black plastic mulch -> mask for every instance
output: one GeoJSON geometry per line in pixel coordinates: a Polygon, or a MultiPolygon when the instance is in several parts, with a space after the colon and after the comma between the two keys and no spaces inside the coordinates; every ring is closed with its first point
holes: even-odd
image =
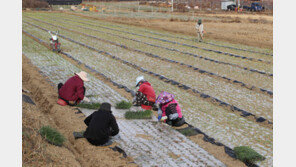
{"type": "MultiPolygon", "coordinates": [[[[206,142],[208,142],[217,146],[223,146],[224,148],[225,153],[231,157],[237,159],[235,154],[234,150],[227,146],[217,141],[213,138],[209,136],[203,132],[199,129],[187,123],[185,123],[189,126],[188,127],[181,129],[175,129],[181,133],[180,131],[187,130],[191,130],[191,132],[187,135],[185,136],[194,136],[199,134],[203,134],[204,135],[203,140],[206,142]]],[[[248,167],[258,167],[258,165],[244,162],[248,167]]]]}
{"type": "Polygon", "coordinates": [[[32,99],[28,96],[24,94],[22,94],[22,100],[27,103],[34,105],[36,105],[32,99]]]}
{"type": "Polygon", "coordinates": [[[127,155],[124,150],[117,146],[113,147],[108,147],[114,151],[116,151],[124,155],[123,156],[125,159],[127,156],[127,155]]]}

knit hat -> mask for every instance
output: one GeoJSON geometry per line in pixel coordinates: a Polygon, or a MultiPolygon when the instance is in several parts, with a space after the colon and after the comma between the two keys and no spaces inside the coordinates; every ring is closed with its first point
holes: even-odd
{"type": "Polygon", "coordinates": [[[82,71],[78,73],[74,73],[77,75],[84,81],[86,82],[90,80],[87,78],[87,73],[84,71],[82,71]]]}
{"type": "Polygon", "coordinates": [[[201,24],[202,22],[201,18],[200,20],[199,18],[198,23],[201,24]]]}
{"type": "Polygon", "coordinates": [[[158,104],[164,104],[173,100],[175,96],[175,95],[172,94],[164,91],[162,91],[157,98],[155,103],[158,104]]]}
{"type": "Polygon", "coordinates": [[[109,103],[102,103],[99,109],[99,110],[103,111],[107,111],[111,112],[111,104],[109,103]]]}

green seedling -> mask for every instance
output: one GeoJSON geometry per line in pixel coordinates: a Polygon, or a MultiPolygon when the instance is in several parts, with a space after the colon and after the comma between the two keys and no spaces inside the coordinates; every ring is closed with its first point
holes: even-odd
{"type": "Polygon", "coordinates": [[[130,109],[132,105],[132,103],[122,100],[122,101],[116,104],[116,109],[130,109]]]}
{"type": "Polygon", "coordinates": [[[177,131],[178,131],[184,135],[187,136],[193,136],[198,134],[194,129],[190,128],[186,128],[182,129],[177,129],[177,131]]]}
{"type": "Polygon", "coordinates": [[[100,103],[81,103],[75,106],[77,107],[91,109],[99,109],[101,105],[100,103]]]}
{"type": "Polygon", "coordinates": [[[264,157],[251,148],[247,146],[241,146],[239,147],[235,147],[234,150],[236,157],[240,160],[246,163],[252,164],[253,163],[257,161],[261,161],[265,159],[265,157],[264,157]]]}
{"type": "Polygon", "coordinates": [[[50,143],[57,146],[62,146],[63,142],[66,140],[64,136],[59,132],[55,129],[49,126],[44,126],[40,128],[39,132],[41,135],[43,137],[50,143]]]}
{"type": "Polygon", "coordinates": [[[151,119],[152,115],[152,111],[151,110],[147,110],[145,111],[127,111],[125,114],[125,118],[128,119],[151,119]]]}

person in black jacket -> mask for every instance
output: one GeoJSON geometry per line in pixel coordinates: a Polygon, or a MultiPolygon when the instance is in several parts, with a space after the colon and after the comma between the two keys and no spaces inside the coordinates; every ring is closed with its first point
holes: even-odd
{"type": "Polygon", "coordinates": [[[99,110],[93,113],[84,120],[84,121],[87,126],[86,130],[83,134],[83,136],[79,136],[79,133],[75,132],[73,133],[76,140],[78,138],[84,137],[93,145],[100,146],[104,145],[104,146],[113,144],[112,143],[111,139],[110,141],[110,136],[114,136],[118,134],[119,133],[119,129],[115,118],[111,110],[111,104],[107,103],[102,103],[102,104],[99,110]]]}

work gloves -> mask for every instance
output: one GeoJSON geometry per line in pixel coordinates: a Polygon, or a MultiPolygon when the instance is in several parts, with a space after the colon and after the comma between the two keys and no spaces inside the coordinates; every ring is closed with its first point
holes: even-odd
{"type": "Polygon", "coordinates": [[[166,116],[162,116],[164,117],[161,117],[160,121],[163,122],[165,122],[166,121],[168,117],[166,116]]]}
{"type": "Polygon", "coordinates": [[[160,121],[164,122],[167,118],[167,116],[162,116],[162,111],[159,107],[158,110],[158,121],[160,121]]]}

